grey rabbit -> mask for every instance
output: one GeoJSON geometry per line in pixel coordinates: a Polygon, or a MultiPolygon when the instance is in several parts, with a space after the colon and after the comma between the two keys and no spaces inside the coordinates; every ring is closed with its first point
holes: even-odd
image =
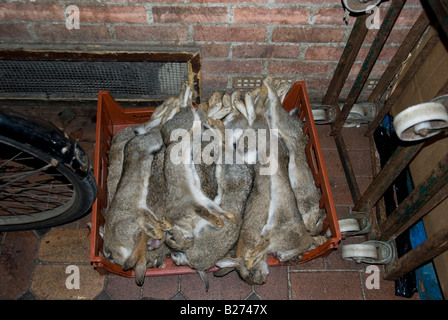
{"type": "MultiPolygon", "coordinates": [[[[194,231],[194,244],[186,250],[172,253],[172,258],[175,263],[179,265],[187,265],[196,270],[204,283],[207,292],[209,284],[207,275],[205,271],[214,267],[217,261],[225,257],[235,244],[238,238],[243,219],[243,215],[245,208],[245,204],[252,188],[253,176],[253,171],[252,167],[245,164],[239,164],[225,162],[221,154],[222,164],[217,164],[216,176],[219,184],[220,196],[214,199],[223,209],[234,213],[236,218],[235,222],[224,220],[224,224],[220,229],[201,219],[198,223],[194,231]]],[[[224,138],[224,127],[222,123],[209,118],[206,121],[210,130],[219,130],[224,138]]],[[[221,152],[231,153],[234,157],[234,146],[232,143],[228,144],[224,139],[224,145],[221,152]]]]}
{"type": "Polygon", "coordinates": [[[235,220],[235,215],[231,212],[226,211],[221,208],[203,193],[201,189],[200,179],[193,162],[193,149],[192,142],[194,134],[198,134],[201,128],[201,122],[199,116],[195,110],[191,103],[191,91],[187,85],[184,85],[180,96],[181,106],[180,111],[162,127],[162,131],[165,144],[167,145],[165,157],[164,168],[167,189],[166,200],[166,219],[171,222],[172,227],[166,239],[166,243],[174,250],[184,250],[193,245],[194,237],[194,230],[200,218],[204,219],[217,227],[222,227],[224,218],[233,221],[235,220]],[[176,129],[183,129],[182,133],[186,135],[182,138],[189,141],[172,141],[172,135],[176,129]],[[178,156],[181,150],[181,158],[173,162],[173,156],[178,156]],[[183,146],[187,146],[185,150],[182,150],[183,146]]]}
{"type": "MultiPolygon", "coordinates": [[[[271,161],[277,161],[277,170],[269,174],[261,174],[260,170],[268,165],[260,163],[260,155],[257,156],[257,161],[254,166],[255,178],[253,188],[247,203],[243,224],[234,254],[217,262],[217,266],[221,268],[213,274],[217,276],[222,276],[235,269],[243,280],[250,284],[262,284],[266,282],[269,271],[267,263],[267,254],[273,254],[281,261],[287,261],[296,262],[301,260],[301,255],[322,242],[322,238],[314,238],[307,232],[297,208],[294,194],[289,184],[288,169],[289,158],[288,150],[282,140],[273,134],[266,136],[270,139],[277,139],[278,145],[278,158],[271,157],[271,161]]],[[[257,92],[250,92],[245,104],[257,101],[256,106],[247,110],[254,109],[255,115],[252,128],[256,130],[270,130],[266,115],[270,111],[265,107],[267,100],[267,89],[265,86],[257,92]]],[[[271,153],[271,145],[274,141],[269,140],[266,144],[271,153]]]]}
{"type": "Polygon", "coordinates": [[[122,173],[112,200],[104,213],[105,217],[103,251],[105,257],[115,263],[122,266],[125,270],[133,268],[135,272],[135,280],[138,285],[143,284],[147,265],[151,266],[152,261],[147,260],[147,249],[157,249],[163,242],[164,232],[170,229],[170,223],[160,218],[148,206],[147,200],[149,189],[148,189],[154,156],[163,146],[160,130],[154,129],[143,135],[136,136],[128,141],[124,148],[122,173]]]}
{"type": "Polygon", "coordinates": [[[318,235],[322,232],[323,226],[323,222],[326,216],[325,211],[319,208],[319,203],[321,196],[320,190],[316,187],[314,178],[310,169],[305,152],[305,147],[308,142],[308,137],[302,133],[302,126],[300,121],[297,117],[291,116],[283,109],[277,95],[271,78],[267,77],[263,82],[267,88],[272,110],[269,117],[274,127],[278,129],[279,134],[285,143],[289,151],[290,158],[288,167],[290,183],[293,188],[299,210],[302,215],[305,225],[312,235],[318,235]]]}

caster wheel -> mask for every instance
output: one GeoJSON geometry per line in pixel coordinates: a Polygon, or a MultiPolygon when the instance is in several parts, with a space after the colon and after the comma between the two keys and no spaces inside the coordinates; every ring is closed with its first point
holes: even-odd
{"type": "Polygon", "coordinates": [[[362,212],[353,211],[348,215],[344,218],[338,220],[338,223],[341,234],[345,236],[352,236],[364,234],[371,232],[371,221],[368,213],[362,212]]]}
{"type": "Polygon", "coordinates": [[[345,260],[353,260],[359,263],[363,262],[367,260],[376,260],[378,256],[377,255],[377,251],[375,245],[365,244],[350,244],[342,246],[342,258],[345,260]]]}
{"type": "Polygon", "coordinates": [[[319,121],[319,122],[326,121],[327,119],[326,111],[322,109],[316,109],[312,110],[313,117],[316,122],[319,121]]]}
{"type": "Polygon", "coordinates": [[[438,102],[426,102],[428,103],[423,103],[412,106],[404,110],[397,115],[394,120],[394,126],[398,137],[404,141],[412,141],[425,139],[439,133],[443,129],[448,127],[448,113],[444,105],[438,102]]]}
{"type": "Polygon", "coordinates": [[[344,127],[352,127],[359,126],[365,117],[365,114],[363,108],[355,104],[350,111],[350,112],[344,124],[344,127]]]}
{"type": "Polygon", "coordinates": [[[349,218],[348,219],[344,219],[338,220],[338,222],[341,234],[342,233],[353,232],[357,232],[361,231],[361,229],[359,223],[357,219],[349,218]]]}
{"type": "Polygon", "coordinates": [[[372,264],[387,264],[392,260],[393,256],[393,250],[391,244],[384,242],[372,240],[359,244],[350,244],[342,246],[342,258],[345,260],[355,260],[358,264],[362,262],[372,264]]]}
{"type": "Polygon", "coordinates": [[[316,125],[317,124],[326,124],[333,123],[335,120],[336,116],[336,112],[334,107],[330,105],[321,105],[323,106],[316,107],[312,109],[313,119],[316,125]]]}

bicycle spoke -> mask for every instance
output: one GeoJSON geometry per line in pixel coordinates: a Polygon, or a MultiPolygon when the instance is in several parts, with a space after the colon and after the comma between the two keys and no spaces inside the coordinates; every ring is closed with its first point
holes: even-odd
{"type": "Polygon", "coordinates": [[[54,166],[54,165],[53,161],[52,163],[46,165],[36,170],[29,172],[26,174],[22,175],[22,176],[12,180],[2,185],[0,185],[0,190],[9,185],[16,182],[24,179],[38,173],[48,169],[49,168],[54,166]]]}
{"type": "Polygon", "coordinates": [[[4,162],[0,167],[0,169],[8,163],[12,161],[14,161],[14,159],[15,159],[24,152],[20,152],[8,160],[5,160],[5,164],[4,162]]]}

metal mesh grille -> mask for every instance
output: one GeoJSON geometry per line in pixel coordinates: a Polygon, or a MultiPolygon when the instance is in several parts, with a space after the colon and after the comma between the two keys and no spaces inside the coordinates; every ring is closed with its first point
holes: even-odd
{"type": "Polygon", "coordinates": [[[107,90],[117,99],[154,100],[165,99],[170,96],[179,94],[182,82],[187,81],[188,77],[188,67],[186,62],[138,62],[82,61],[34,61],[0,60],[0,96],[10,98],[85,99],[96,99],[99,90],[107,90]]]}

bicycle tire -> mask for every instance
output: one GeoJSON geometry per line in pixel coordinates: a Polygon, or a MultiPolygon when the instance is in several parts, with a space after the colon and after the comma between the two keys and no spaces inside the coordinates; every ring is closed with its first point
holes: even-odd
{"type": "MultiPolygon", "coordinates": [[[[97,192],[97,188],[96,181],[90,166],[82,175],[78,172],[68,163],[56,155],[29,144],[18,141],[10,137],[0,135],[0,143],[7,146],[29,154],[43,162],[48,164],[55,160],[58,163],[52,169],[62,175],[65,179],[69,181],[73,189],[73,193],[70,199],[67,203],[49,211],[39,213],[39,212],[27,215],[20,215],[0,216],[0,232],[41,229],[53,227],[65,224],[79,219],[88,214],[96,198],[97,192]]],[[[76,144],[76,151],[84,154],[84,151],[76,144]]],[[[64,138],[68,141],[73,144],[74,140],[66,136],[64,138]]]]}

